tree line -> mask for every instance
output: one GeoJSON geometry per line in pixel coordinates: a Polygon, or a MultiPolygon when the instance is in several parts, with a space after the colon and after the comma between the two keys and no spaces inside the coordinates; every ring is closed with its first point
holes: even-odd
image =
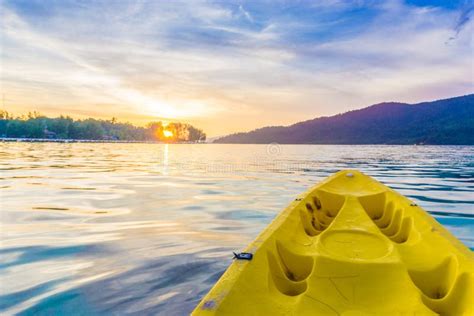
{"type": "Polygon", "coordinates": [[[202,130],[186,123],[174,122],[165,125],[162,121],[148,123],[145,127],[136,126],[130,123],[119,122],[114,118],[107,120],[89,118],[81,120],[75,120],[70,117],[61,115],[61,116],[54,118],[47,117],[36,112],[31,112],[27,115],[15,117],[6,111],[0,110],[0,137],[7,138],[60,139],[87,140],[104,140],[143,141],[163,141],[178,142],[189,141],[193,142],[206,140],[206,135],[202,130]]]}

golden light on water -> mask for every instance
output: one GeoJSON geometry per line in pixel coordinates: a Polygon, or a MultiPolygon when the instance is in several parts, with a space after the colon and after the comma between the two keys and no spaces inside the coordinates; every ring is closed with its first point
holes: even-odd
{"type": "Polygon", "coordinates": [[[168,130],[163,130],[163,134],[166,138],[170,138],[173,137],[173,132],[172,132],[168,130]]]}

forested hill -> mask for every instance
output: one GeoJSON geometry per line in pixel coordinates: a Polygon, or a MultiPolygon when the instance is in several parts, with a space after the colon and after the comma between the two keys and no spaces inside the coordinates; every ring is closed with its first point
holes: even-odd
{"type": "Polygon", "coordinates": [[[352,111],[329,117],[322,117],[302,122],[289,126],[264,127],[247,133],[239,133],[226,136],[214,141],[218,143],[270,143],[275,142],[283,144],[423,144],[461,144],[474,145],[474,94],[453,98],[416,104],[396,103],[392,102],[373,105],[363,109],[352,111]]]}
{"type": "Polygon", "coordinates": [[[0,111],[0,137],[5,138],[51,139],[94,140],[119,141],[167,141],[171,142],[194,141],[204,141],[207,135],[201,130],[189,124],[177,122],[171,123],[165,125],[161,122],[151,122],[146,127],[136,126],[129,123],[125,123],[119,122],[115,119],[107,120],[101,120],[90,118],[82,120],[75,120],[66,116],[62,116],[55,118],[49,118],[34,112],[22,117],[14,117],[5,111],[0,111]]]}

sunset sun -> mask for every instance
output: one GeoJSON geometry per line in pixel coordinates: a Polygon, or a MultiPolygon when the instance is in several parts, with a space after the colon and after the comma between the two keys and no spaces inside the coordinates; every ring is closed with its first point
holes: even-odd
{"type": "Polygon", "coordinates": [[[163,135],[167,138],[171,138],[173,136],[173,132],[172,132],[168,130],[164,130],[163,133],[163,135]]]}

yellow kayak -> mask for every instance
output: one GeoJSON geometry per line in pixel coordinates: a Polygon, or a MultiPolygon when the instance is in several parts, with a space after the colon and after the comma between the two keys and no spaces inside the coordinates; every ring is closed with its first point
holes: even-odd
{"type": "Polygon", "coordinates": [[[373,179],[357,171],[348,170],[336,173],[297,198],[241,253],[235,254],[236,258],[221,278],[193,311],[193,315],[345,315],[474,315],[474,254],[422,209],[411,201],[373,179]]]}

